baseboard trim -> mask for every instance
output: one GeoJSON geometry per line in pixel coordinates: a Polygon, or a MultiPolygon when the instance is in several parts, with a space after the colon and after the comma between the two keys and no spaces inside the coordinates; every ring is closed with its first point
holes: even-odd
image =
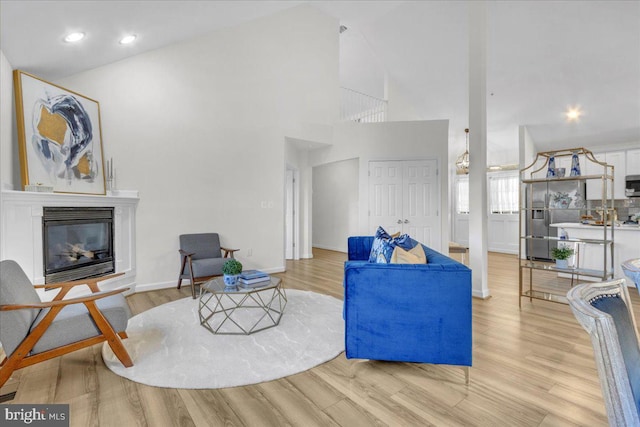
{"type": "MultiPolygon", "coordinates": [[[[171,281],[151,283],[145,284],[139,284],[135,285],[135,290],[131,293],[145,292],[178,287],[177,286],[177,279],[171,281]]],[[[286,271],[284,266],[278,266],[280,267],[264,268],[259,269],[269,274],[280,273],[286,271]]],[[[190,281],[187,279],[183,279],[182,286],[191,286],[190,281]]]]}
{"type": "MultiPolygon", "coordinates": [[[[177,287],[177,278],[176,280],[167,282],[161,282],[145,284],[136,284],[134,292],[136,293],[141,292],[145,292],[163,289],[169,289],[167,288],[177,287]]],[[[189,280],[183,280],[183,285],[189,285],[189,280]]]]}
{"type": "Polygon", "coordinates": [[[472,297],[476,298],[485,299],[491,298],[491,295],[489,291],[487,290],[486,292],[480,291],[472,290],[472,297]]]}
{"type": "Polygon", "coordinates": [[[344,247],[337,247],[324,245],[314,244],[312,246],[315,248],[334,251],[339,252],[346,253],[348,252],[346,248],[344,247]]]}

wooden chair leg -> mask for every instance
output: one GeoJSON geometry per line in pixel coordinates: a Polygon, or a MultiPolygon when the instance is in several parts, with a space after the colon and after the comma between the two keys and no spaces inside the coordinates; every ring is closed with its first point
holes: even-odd
{"type": "Polygon", "coordinates": [[[13,373],[19,365],[23,357],[19,357],[9,357],[0,369],[0,387],[2,387],[11,377],[13,373]]]}
{"type": "Polygon", "coordinates": [[[189,272],[191,284],[192,298],[195,299],[196,299],[195,287],[195,280],[193,274],[193,269],[191,261],[191,259],[190,257],[188,261],[189,263],[189,272]]]}
{"type": "Polygon", "coordinates": [[[182,278],[183,273],[184,275],[184,271],[186,264],[187,260],[184,256],[181,265],[181,267],[178,280],[177,289],[179,289],[181,288],[182,278]]]}
{"type": "Polygon", "coordinates": [[[470,367],[466,366],[464,367],[465,373],[465,385],[467,385],[468,386],[470,382],[470,367]]]}
{"type": "Polygon", "coordinates": [[[85,305],[90,313],[94,321],[102,333],[106,338],[109,345],[120,362],[127,368],[133,366],[133,363],[120,338],[106,319],[97,307],[94,301],[86,301],[85,305]]]}

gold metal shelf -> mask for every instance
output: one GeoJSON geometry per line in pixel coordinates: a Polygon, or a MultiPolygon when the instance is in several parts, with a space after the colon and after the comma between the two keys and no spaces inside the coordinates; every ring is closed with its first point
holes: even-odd
{"type": "Polygon", "coordinates": [[[577,181],[575,180],[583,181],[595,179],[601,180],[604,179],[608,179],[613,180],[613,175],[604,174],[602,175],[589,175],[571,176],[559,177],[545,178],[541,178],[523,179],[521,182],[524,184],[540,183],[549,182],[547,183],[562,181],[577,181]]]}
{"type": "Polygon", "coordinates": [[[582,276],[604,278],[613,277],[613,270],[607,270],[609,271],[591,269],[579,268],[559,268],[552,263],[547,263],[525,260],[522,261],[521,268],[525,268],[537,270],[541,270],[575,275],[576,276],[582,276]]]}

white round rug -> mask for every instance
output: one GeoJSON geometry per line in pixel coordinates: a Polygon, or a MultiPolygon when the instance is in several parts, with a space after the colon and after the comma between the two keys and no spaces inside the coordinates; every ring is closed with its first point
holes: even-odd
{"type": "Polygon", "coordinates": [[[132,317],[129,321],[127,331],[129,338],[123,341],[134,363],[132,368],[124,368],[107,344],[103,345],[102,353],[106,366],[115,373],[133,381],[153,386],[191,389],[232,387],[258,383],[280,378],[304,371],[334,358],[344,350],[344,323],[342,317],[342,301],[326,295],[305,291],[286,289],[288,301],[279,325],[250,335],[214,335],[199,324],[198,300],[188,297],[159,306],[132,317]]]}

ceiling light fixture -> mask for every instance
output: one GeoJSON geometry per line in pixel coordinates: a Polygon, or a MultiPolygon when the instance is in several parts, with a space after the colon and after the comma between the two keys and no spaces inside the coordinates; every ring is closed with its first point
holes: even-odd
{"type": "Polygon", "coordinates": [[[469,130],[467,127],[465,130],[466,144],[466,148],[464,153],[457,158],[456,163],[456,173],[459,175],[468,174],[469,172],[469,130]]]}
{"type": "Polygon", "coordinates": [[[582,113],[578,107],[574,107],[576,108],[569,108],[567,112],[566,111],[566,116],[568,121],[576,121],[581,117],[582,113]]]}
{"type": "Polygon", "coordinates": [[[138,37],[135,35],[127,35],[120,39],[119,43],[122,44],[129,44],[133,42],[138,37]]]}
{"type": "Polygon", "coordinates": [[[73,32],[75,33],[71,33],[66,36],[65,35],[64,41],[67,42],[72,43],[77,42],[81,40],[85,37],[85,33],[81,32],[73,32]]]}

